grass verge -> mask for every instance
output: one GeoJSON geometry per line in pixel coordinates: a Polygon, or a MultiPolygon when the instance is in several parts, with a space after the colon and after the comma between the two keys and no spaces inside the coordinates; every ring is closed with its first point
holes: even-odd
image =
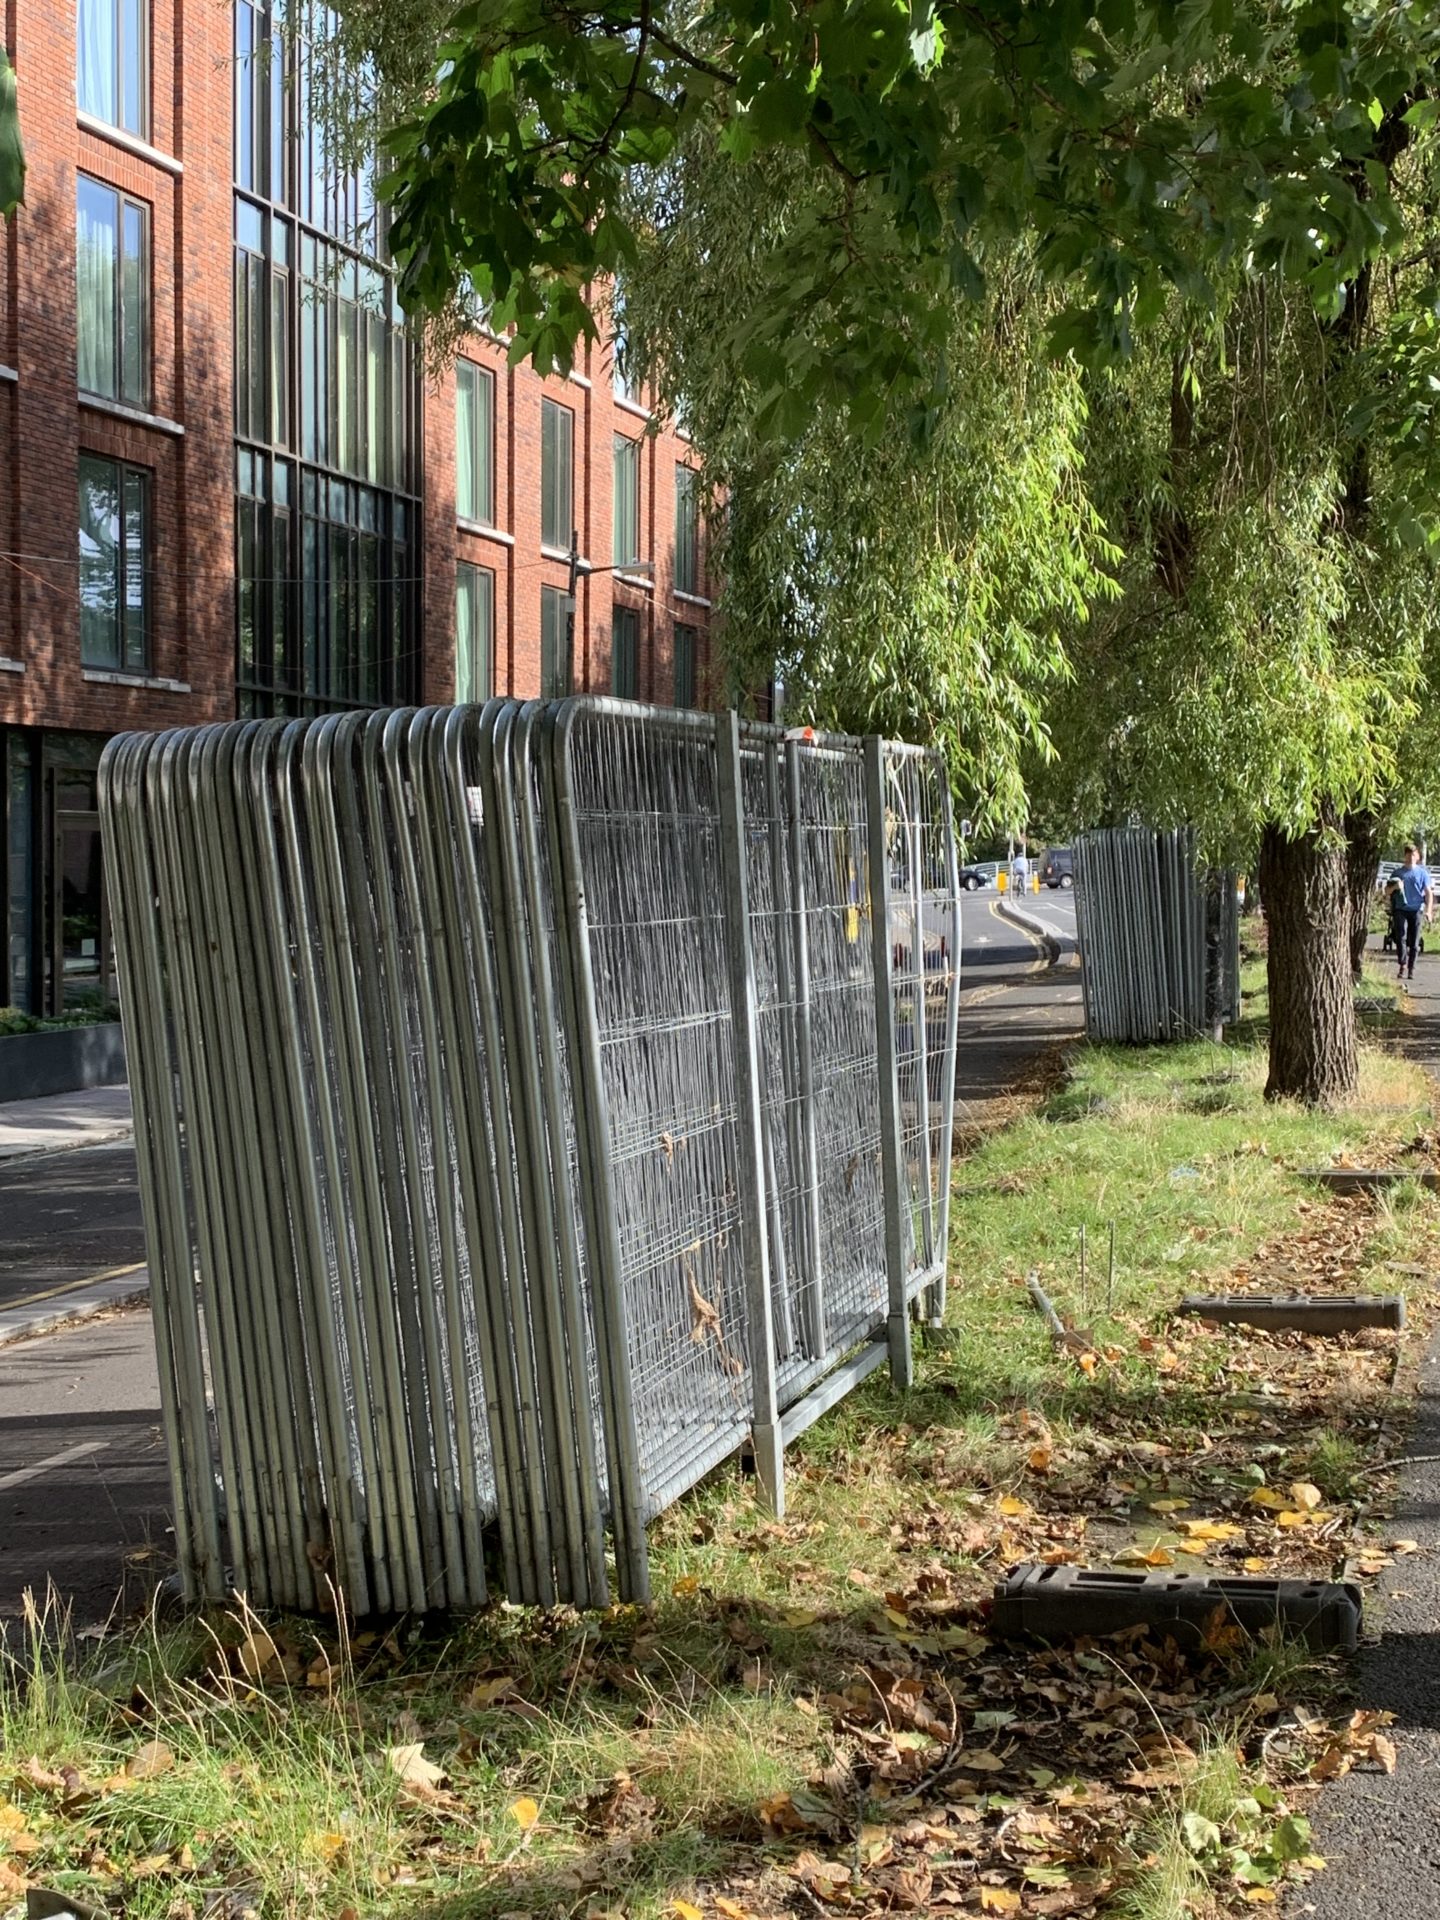
{"type": "Polygon", "coordinates": [[[1371,1201],[1330,1202],[1299,1175],[1318,1163],[1408,1152],[1429,1124],[1429,1089],[1413,1067],[1369,1049],[1359,1099],[1337,1115],[1265,1106],[1261,1034],[1253,1021],[1231,1046],[1079,1051],[1064,1087],[957,1167],[949,1325],[923,1348],[914,1392],[897,1399],[877,1377],[794,1448],[787,1517],[768,1518],[739,1467],[722,1469],[654,1528],[655,1606],[586,1617],[500,1607],[443,1632],[407,1621],[360,1634],[248,1616],[125,1627],[78,1649],[55,1615],[34,1617],[0,1677],[0,1909],[32,1883],[135,1920],[575,1916],[689,1920],[839,1912],[1115,1913],[1156,1920],[1270,1904],[1282,1883],[1317,1870],[1302,1809],[1312,1778],[1387,1759],[1383,1727],[1336,1713],[1336,1670],[1295,1646],[1246,1643],[1222,1627],[1189,1653],[1133,1635],[1060,1649],[1002,1647],[989,1636],[984,1601],[996,1576],[1019,1559],[1319,1574],[1390,1559],[1356,1478],[1392,1409],[1401,1335],[1263,1336],[1170,1320],[1177,1297],[1198,1286],[1394,1291],[1393,1261],[1440,1260],[1435,1201],[1416,1187],[1371,1201]],[[1073,1323],[1072,1339],[1054,1347],[1023,1286],[1034,1271],[1073,1323]]]}

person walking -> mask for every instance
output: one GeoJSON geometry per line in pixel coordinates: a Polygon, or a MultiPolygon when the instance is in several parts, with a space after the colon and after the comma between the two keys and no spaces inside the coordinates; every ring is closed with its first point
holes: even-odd
{"type": "Polygon", "coordinates": [[[1419,930],[1420,916],[1423,909],[1427,926],[1433,924],[1433,893],[1428,869],[1421,864],[1417,847],[1407,843],[1402,867],[1391,882],[1390,889],[1397,958],[1397,979],[1413,978],[1420,936],[1419,930]]]}

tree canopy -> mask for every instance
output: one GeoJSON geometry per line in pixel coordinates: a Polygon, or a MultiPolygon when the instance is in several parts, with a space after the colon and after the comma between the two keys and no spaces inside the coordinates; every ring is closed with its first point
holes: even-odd
{"type": "Polygon", "coordinates": [[[641,242],[633,180],[666,164],[702,124],[736,168],[762,153],[793,149],[839,189],[766,260],[765,310],[713,316],[731,338],[731,358],[763,382],[758,425],[781,439],[800,430],[812,405],[833,400],[874,422],[902,391],[923,405],[948,380],[954,298],[982,299],[994,261],[1022,241],[1063,296],[1050,322],[1051,345],[1099,366],[1123,357],[1176,293],[1199,313],[1221,309],[1237,272],[1272,272],[1303,289],[1322,314],[1337,313],[1356,274],[1393,240],[1399,224],[1380,154],[1387,118],[1399,110],[1427,120],[1435,103],[1421,97],[1440,33],[1440,20],[1425,3],[1350,5],[1341,0],[916,0],[716,0],[688,13],[646,0],[469,0],[446,26],[426,97],[391,138],[393,235],[407,300],[435,312],[470,284],[541,369],[563,363],[592,323],[586,289],[631,267],[641,242]]]}

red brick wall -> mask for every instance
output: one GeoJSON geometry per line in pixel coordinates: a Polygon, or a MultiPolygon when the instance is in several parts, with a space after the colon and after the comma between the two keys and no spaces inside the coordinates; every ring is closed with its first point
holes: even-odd
{"type": "Polygon", "coordinates": [[[426,394],[427,574],[427,698],[445,700],[454,697],[453,604],[455,562],[461,560],[490,570],[495,578],[496,691],[529,698],[539,693],[541,586],[567,587],[568,564],[541,547],[541,400],[546,396],[573,411],[575,511],[581,554],[597,571],[580,576],[575,625],[575,683],[577,691],[610,691],[612,614],[617,602],[640,612],[640,697],[667,705],[673,698],[673,626],[680,620],[698,629],[697,687],[705,689],[709,615],[707,605],[675,599],[673,571],[676,462],[695,459],[687,441],[614,398],[609,350],[585,349],[572,378],[540,378],[530,367],[511,368],[502,343],[477,335],[465,344],[463,356],[492,371],[496,382],[494,519],[506,542],[455,525],[455,381],[450,373],[430,386],[426,394]],[[613,577],[613,441],[617,432],[642,441],[640,502],[641,558],[655,563],[653,587],[635,585],[613,577]]]}
{"type": "Polygon", "coordinates": [[[8,499],[0,513],[0,542],[8,554],[0,587],[0,650],[24,662],[24,674],[0,674],[0,721],[100,731],[211,720],[233,714],[233,479],[230,310],[231,118],[228,15],[205,0],[160,0],[151,9],[150,144],[180,165],[180,172],[77,125],[75,7],[66,0],[42,0],[19,8],[12,37],[28,162],[27,199],[9,234],[9,270],[0,286],[6,359],[20,376],[0,397],[0,449],[8,499]],[[75,284],[75,182],[80,170],[126,190],[151,208],[153,389],[150,411],[183,428],[183,435],[130,421],[77,400],[75,284]],[[189,683],[189,694],[86,680],[79,659],[76,498],[78,456],[85,451],[128,459],[151,471],[151,678],[189,683]]]}
{"type": "MultiPolygon", "coordinates": [[[[28,162],[27,202],[0,245],[0,364],[19,375],[0,384],[0,656],[23,662],[23,673],[0,671],[0,722],[94,731],[193,723],[234,716],[232,253],[233,202],[231,12],[220,0],[151,0],[150,144],[180,169],[77,125],[75,0],[5,0],[7,39],[17,69],[28,162]],[[76,362],[75,183],[83,170],[143,200],[151,209],[153,393],[150,410],[184,433],[123,419],[78,400],[76,362]],[[133,461],[152,473],[151,678],[187,683],[188,693],[86,679],[79,660],[76,463],[85,450],[133,461]]],[[[497,691],[530,697],[540,689],[540,586],[566,587],[566,561],[540,552],[540,400],[545,393],[573,410],[576,520],[583,555],[603,570],[581,580],[576,617],[576,688],[609,690],[612,608],[618,598],[641,612],[640,695],[664,702],[673,696],[672,625],[680,617],[705,632],[707,611],[673,599],[674,466],[687,444],[614,401],[609,353],[587,348],[576,379],[540,379],[530,368],[511,368],[499,343],[476,337],[466,352],[494,372],[496,399],[495,521],[505,541],[456,527],[453,376],[427,387],[422,420],[425,472],[423,698],[453,698],[455,561],[464,558],[494,573],[497,691]],[[650,589],[615,581],[611,575],[613,434],[642,437],[641,550],[656,566],[650,589]]]]}

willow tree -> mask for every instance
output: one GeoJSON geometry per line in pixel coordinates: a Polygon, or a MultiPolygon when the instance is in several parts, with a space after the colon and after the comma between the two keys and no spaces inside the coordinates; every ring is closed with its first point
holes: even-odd
{"type": "Polygon", "coordinates": [[[1213,853],[1256,865],[1267,918],[1271,1019],[1270,1094],[1320,1103],[1351,1092],[1358,1076],[1352,998],[1351,889],[1372,890],[1375,855],[1347,863],[1347,829],[1381,815],[1404,777],[1403,759],[1440,638],[1440,606],[1430,549],[1439,465],[1407,454],[1409,401],[1397,380],[1392,327],[1435,291],[1415,283],[1412,262],[1325,322],[1309,303],[1262,278],[1244,286],[1220,327],[1155,338],[1124,372],[1095,380],[1086,474],[1112,539],[1122,550],[1120,593],[1072,642],[1073,683],[1053,713],[1074,815],[1095,821],[1137,811],[1154,820],[1196,819],[1213,853]]]}
{"type": "MultiPolygon", "coordinates": [[[[782,682],[787,711],[842,729],[889,731],[943,748],[968,812],[1001,829],[1026,817],[1021,764],[1045,749],[1044,706],[1067,672],[1061,636],[1105,589],[1107,550],[1082,484],[1078,447],[1086,410],[1077,367],[1046,362],[1042,347],[1048,304],[1034,271],[1015,257],[983,301],[953,304],[946,353],[952,385],[920,418],[876,392],[867,433],[857,436],[850,400],[818,399],[780,440],[769,430],[770,382],[746,369],[715,315],[766,317],[771,266],[795,231],[842,214],[842,190],[792,155],[771,154],[735,170],[712,135],[695,133],[632,212],[642,239],[610,315],[634,373],[646,378],[691,431],[711,493],[725,504],[713,521],[726,667],[737,687],[782,682]]],[[[792,350],[810,355],[832,350],[801,318],[792,329],[792,350]]],[[[895,285],[914,267],[898,249],[889,267],[895,285]]],[[[842,352],[834,376],[859,381],[842,352]]]]}

